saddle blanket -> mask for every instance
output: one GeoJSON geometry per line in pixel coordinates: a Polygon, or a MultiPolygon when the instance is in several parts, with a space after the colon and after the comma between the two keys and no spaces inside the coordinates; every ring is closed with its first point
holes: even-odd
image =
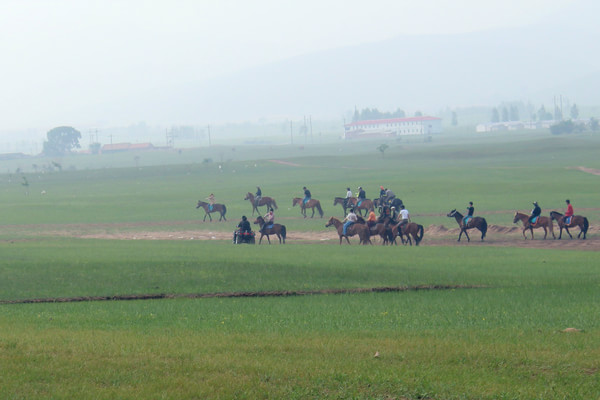
{"type": "Polygon", "coordinates": [[[531,220],[531,224],[534,225],[536,225],[538,221],[539,217],[538,215],[537,217],[535,217],[531,220]]]}

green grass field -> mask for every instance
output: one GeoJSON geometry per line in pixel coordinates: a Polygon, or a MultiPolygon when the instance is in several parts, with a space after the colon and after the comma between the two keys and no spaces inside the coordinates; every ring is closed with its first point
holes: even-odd
{"type": "Polygon", "coordinates": [[[77,239],[67,236],[97,230],[197,229],[229,232],[251,205],[242,198],[258,184],[280,204],[275,217],[285,221],[289,231],[317,232],[326,230],[323,219],[304,220],[290,202],[306,185],[323,203],[326,216],[341,216],[341,208],[332,207],[333,196],[343,196],[345,187],[364,186],[371,198],[381,183],[395,190],[421,225],[453,225],[445,215],[452,208],[464,209],[470,199],[490,223],[510,226],[515,208],[527,212],[535,199],[547,211],[564,209],[564,198],[570,198],[577,210],[584,209],[593,227],[600,218],[597,202],[598,176],[577,170],[578,166],[600,169],[596,154],[600,138],[587,135],[560,137],[528,132],[488,135],[446,135],[427,143],[411,138],[392,143],[383,158],[376,148],[379,142],[335,143],[300,148],[246,146],[167,153],[144,153],[134,168],[132,155],[114,155],[112,162],[79,156],[62,162],[74,169],[36,174],[25,166],[5,165],[6,170],[21,168],[30,183],[28,196],[17,172],[0,176],[0,197],[4,205],[0,241],[0,398],[181,399],[199,398],[592,399],[600,396],[600,276],[597,251],[481,246],[452,246],[392,247],[294,243],[284,246],[233,246],[225,241],[169,240],[162,241],[77,239]],[[228,205],[228,223],[199,223],[203,215],[194,205],[211,192],[228,205]],[[190,298],[185,295],[289,291],[324,291],[324,295],[190,298]],[[50,299],[166,294],[175,298],[158,300],[54,302],[50,299]],[[326,293],[332,289],[410,288],[443,285],[457,288],[336,294],[326,293]],[[204,163],[205,158],[218,160],[223,151],[225,162],[204,163]],[[268,160],[283,160],[299,166],[281,165],[268,160]],[[100,161],[111,163],[119,168],[100,167],[100,161]],[[23,303],[32,299],[46,299],[46,303],[23,303]]]}

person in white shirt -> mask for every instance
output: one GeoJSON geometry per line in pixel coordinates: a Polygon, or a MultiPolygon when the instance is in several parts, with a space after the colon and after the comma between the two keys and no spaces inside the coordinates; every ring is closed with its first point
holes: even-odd
{"type": "Polygon", "coordinates": [[[357,216],[354,212],[354,209],[350,209],[349,213],[348,214],[344,220],[343,231],[343,235],[347,235],[347,229],[357,221],[357,216]]]}
{"type": "Polygon", "coordinates": [[[398,229],[401,233],[402,231],[402,227],[410,222],[410,214],[408,210],[406,209],[404,205],[400,205],[400,217],[401,221],[398,225],[398,229]]]}

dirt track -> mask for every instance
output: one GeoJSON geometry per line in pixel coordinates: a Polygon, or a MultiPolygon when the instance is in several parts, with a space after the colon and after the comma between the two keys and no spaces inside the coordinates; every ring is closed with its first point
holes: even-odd
{"type": "MultiPolygon", "coordinates": [[[[26,232],[25,236],[43,236],[122,240],[232,240],[232,232],[218,232],[205,229],[183,230],[172,230],[178,224],[171,222],[162,224],[105,224],[83,225],[45,225],[41,227],[31,226],[14,228],[22,233],[26,232]]],[[[422,245],[427,246],[507,246],[533,248],[547,248],[589,250],[600,250],[600,238],[597,234],[598,230],[594,227],[590,227],[587,240],[579,240],[575,238],[580,229],[571,229],[574,239],[570,240],[564,231],[562,240],[552,240],[552,236],[543,241],[543,230],[538,229],[534,230],[534,240],[524,239],[522,233],[522,228],[518,226],[507,226],[490,225],[484,242],[480,242],[480,234],[478,230],[469,230],[471,242],[467,242],[464,234],[460,244],[456,240],[460,232],[457,227],[449,228],[442,225],[429,225],[425,230],[422,245]]],[[[288,244],[309,243],[332,244],[337,245],[340,241],[334,230],[325,230],[318,232],[288,232],[287,240],[288,244]]],[[[374,245],[380,244],[380,238],[372,238],[374,245]]],[[[351,244],[357,244],[358,240],[351,237],[351,244]]],[[[558,230],[555,226],[555,233],[558,238],[558,230]]]]}

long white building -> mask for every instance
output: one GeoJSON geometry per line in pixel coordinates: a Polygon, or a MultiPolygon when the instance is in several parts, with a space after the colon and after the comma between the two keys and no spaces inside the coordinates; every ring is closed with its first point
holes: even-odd
{"type": "Polygon", "coordinates": [[[442,118],[427,116],[420,117],[398,118],[360,121],[353,122],[344,126],[344,139],[369,138],[390,137],[390,138],[408,135],[430,135],[442,133],[442,118]]]}

